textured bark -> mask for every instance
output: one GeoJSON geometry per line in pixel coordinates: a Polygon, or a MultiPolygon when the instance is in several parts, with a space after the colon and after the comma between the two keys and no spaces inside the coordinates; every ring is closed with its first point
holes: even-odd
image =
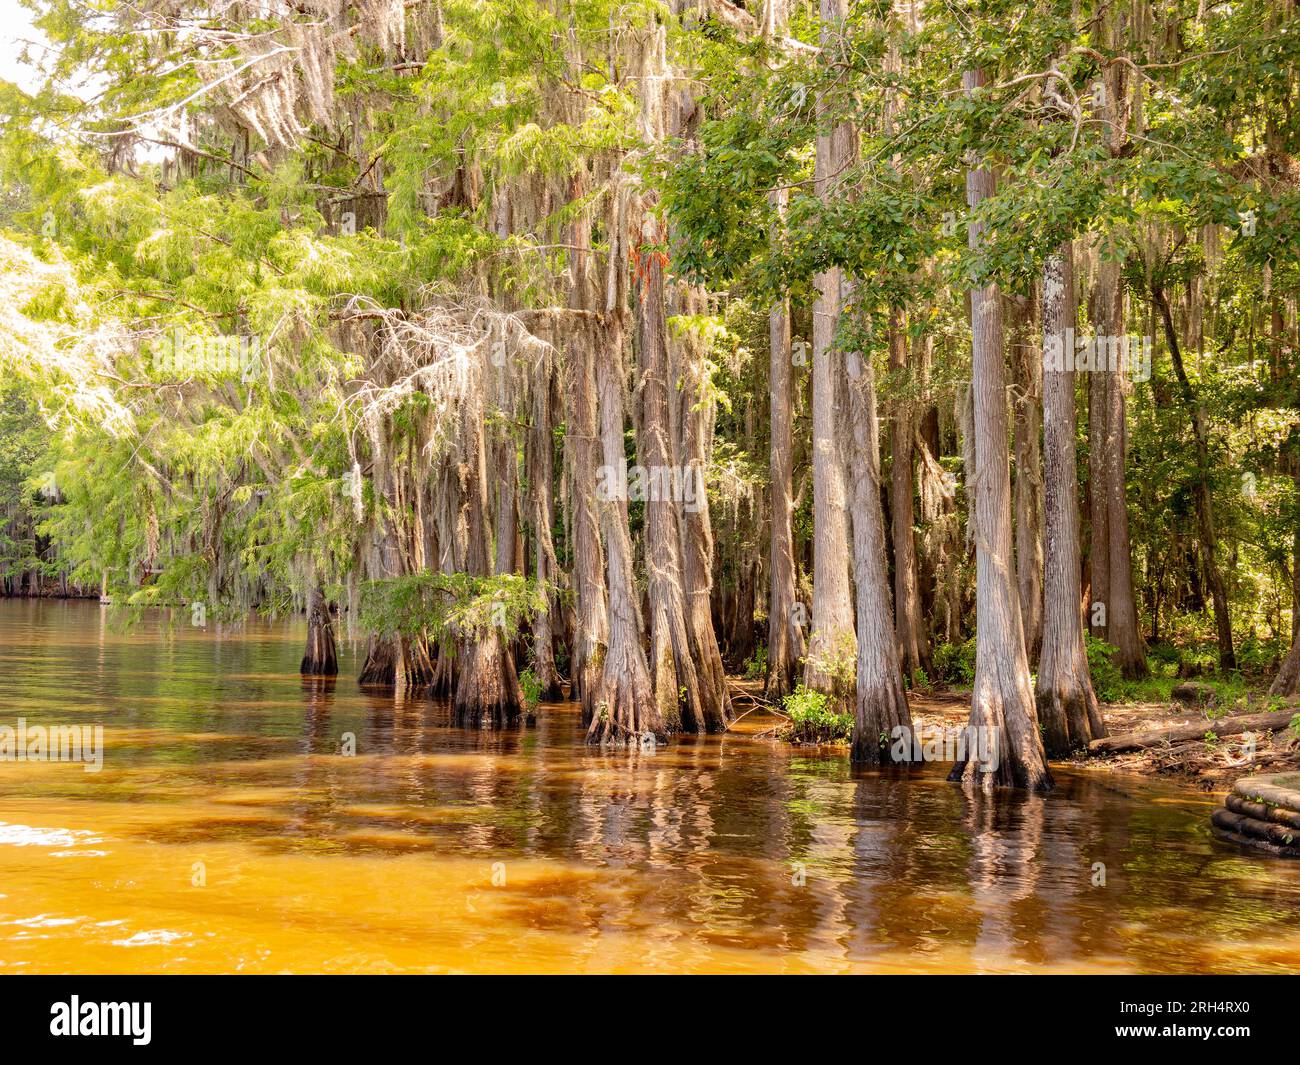
{"type": "Polygon", "coordinates": [[[1066,355],[1075,309],[1071,245],[1065,244],[1044,263],[1042,307],[1044,350],[1049,357],[1042,374],[1045,519],[1044,613],[1041,655],[1037,672],[1036,701],[1047,756],[1059,759],[1107,734],[1091,681],[1083,635],[1081,600],[1079,515],[1077,498],[1075,376],[1071,363],[1059,362],[1052,356],[1066,355]]]}
{"type": "Polygon", "coordinates": [[[338,667],[336,646],[329,606],[320,587],[312,587],[308,593],[307,610],[308,631],[306,649],[300,664],[300,673],[304,675],[327,676],[337,675],[338,667]]]}
{"type": "MultiPolygon", "coordinates": [[[[1126,345],[1122,264],[1104,248],[1093,292],[1092,316],[1097,358],[1090,382],[1090,487],[1092,512],[1090,557],[1091,603],[1105,603],[1105,625],[1094,625],[1094,633],[1117,647],[1116,663],[1127,678],[1136,679],[1149,674],[1136,608],[1125,481],[1126,420],[1125,377],[1122,369],[1110,369],[1108,355],[1126,345]]],[[[1130,113],[1129,71],[1125,63],[1111,62],[1103,67],[1104,94],[1097,108],[1107,150],[1114,157],[1126,151],[1130,113]]],[[[1109,8],[1097,25],[1102,46],[1121,52],[1127,46],[1128,14],[1120,7],[1109,8]]]]}
{"type": "MultiPolygon", "coordinates": [[[[913,472],[914,408],[907,379],[907,348],[901,313],[896,310],[891,313],[889,328],[889,365],[896,382],[891,427],[891,459],[890,502],[894,563],[894,595],[895,629],[899,661],[906,676],[915,679],[918,670],[931,673],[929,644],[924,631],[919,590],[914,532],[914,476],[913,472]]],[[[875,420],[874,397],[870,419],[875,420]]],[[[861,460],[860,452],[855,455],[856,462],[861,460]]],[[[859,607],[859,630],[862,615],[859,607]]]]}
{"type": "MultiPolygon", "coordinates": [[[[500,627],[491,626],[488,630],[464,635],[460,646],[457,683],[452,709],[452,724],[458,727],[499,727],[517,724],[521,714],[522,695],[512,654],[500,627]]],[[[494,569],[488,527],[486,456],[481,403],[465,403],[462,419],[462,435],[468,460],[467,524],[468,528],[466,568],[469,573],[480,576],[490,575],[494,569]]]]}
{"type": "MultiPolygon", "coordinates": [[[[570,669],[572,682],[570,696],[581,701],[584,725],[593,721],[610,636],[605,578],[605,559],[601,544],[600,517],[597,499],[597,469],[601,462],[600,428],[597,405],[596,348],[603,335],[591,310],[595,303],[590,271],[591,218],[584,212],[573,224],[572,239],[575,246],[570,303],[579,312],[567,343],[567,386],[571,407],[566,435],[566,454],[570,472],[570,498],[573,553],[573,584],[576,595],[575,632],[570,669]]],[[[584,190],[582,182],[575,178],[573,195],[576,199],[584,190]]]]}
{"type": "Polygon", "coordinates": [[[1031,664],[1038,660],[1042,637],[1043,611],[1043,550],[1042,535],[1043,481],[1040,436],[1042,416],[1042,361],[1032,334],[1032,300],[1010,299],[1012,318],[1011,341],[1011,361],[1013,369],[1013,432],[1015,463],[1014,499],[1018,587],[1026,641],[1026,653],[1031,664]]]}
{"type": "MultiPolygon", "coordinates": [[[[930,401],[924,409],[916,438],[917,474],[921,534],[918,545],[921,575],[919,582],[923,605],[928,605],[931,635],[935,642],[959,643],[962,633],[962,544],[960,524],[956,506],[956,485],[946,474],[939,461],[941,449],[938,407],[930,401]]],[[[922,380],[922,392],[928,399],[930,395],[929,375],[932,356],[932,339],[928,336],[919,340],[913,356],[922,380]]]]}
{"type": "MultiPolygon", "coordinates": [[[[713,538],[706,482],[715,413],[714,401],[706,395],[707,382],[701,377],[701,361],[691,355],[689,347],[680,349],[690,364],[677,366],[678,421],[682,438],[679,452],[684,480],[696,487],[695,504],[681,507],[680,524],[686,618],[692,651],[699,674],[704,717],[699,731],[723,731],[733,718],[728,685],[711,613],[713,538]]],[[[737,590],[737,626],[745,629],[747,639],[752,641],[753,619],[752,581],[746,581],[742,572],[737,590]]]]}
{"type": "Polygon", "coordinates": [[[853,351],[846,356],[852,428],[853,512],[853,540],[857,635],[856,691],[851,760],[869,764],[888,763],[895,728],[905,728],[910,737],[912,722],[903,686],[890,600],[883,513],[881,503],[881,478],[874,376],[870,362],[853,351]]]}
{"type": "Polygon", "coordinates": [[[658,712],[669,729],[702,732],[708,728],[707,687],[701,680],[687,623],[678,503],[653,487],[667,483],[656,474],[679,471],[672,428],[662,264],[657,254],[650,252],[645,257],[636,293],[641,391],[640,419],[637,433],[639,465],[647,472],[650,489],[645,500],[644,534],[650,631],[649,666],[658,712]]]}
{"type": "MultiPolygon", "coordinates": [[[[849,568],[846,477],[842,441],[843,363],[834,343],[841,306],[841,269],[834,268],[817,274],[814,278],[812,416],[814,501],[813,592],[812,629],[805,666],[805,685],[830,696],[833,710],[847,711],[853,702],[853,686],[843,679],[857,656],[848,575],[849,568]]],[[[840,174],[855,150],[852,127],[842,121],[817,138],[814,186],[819,197],[829,198],[840,174]]],[[[847,0],[821,0],[822,45],[831,47],[847,14],[847,0]]]]}
{"type": "MultiPolygon", "coordinates": [[[[360,685],[395,688],[400,692],[430,685],[435,672],[426,644],[422,639],[372,634],[368,642],[367,655],[358,679],[360,685]]],[[[395,516],[404,510],[400,486],[388,460],[383,455],[383,441],[389,438],[388,426],[379,431],[377,439],[377,455],[374,465],[374,489],[385,505],[376,516],[371,533],[368,573],[374,578],[390,578],[405,575],[408,569],[395,516]]]]}
{"type": "MultiPolygon", "coordinates": [[[[529,485],[535,544],[533,565],[535,577],[540,586],[553,585],[559,580],[561,571],[555,553],[551,529],[554,519],[553,485],[554,467],[554,387],[553,366],[549,359],[540,363],[533,390],[533,423],[529,438],[526,459],[529,469],[529,485]]],[[[532,621],[533,670],[541,689],[541,698],[552,701],[564,697],[556,665],[554,649],[554,622],[557,606],[554,595],[547,594],[547,609],[532,621]]]]}
{"type": "MultiPolygon", "coordinates": [[[[768,608],[768,630],[766,698],[775,702],[792,692],[797,681],[797,670],[805,652],[805,639],[800,617],[796,610],[797,583],[793,535],[793,513],[792,361],[789,299],[782,299],[769,310],[770,507],[770,582],[768,608]]],[[[779,208],[788,193],[773,193],[779,208]]]]}
{"type": "MultiPolygon", "coordinates": [[[[1011,536],[1010,475],[1007,451],[1007,405],[1001,300],[996,284],[978,287],[971,293],[973,418],[976,474],[973,488],[977,546],[977,649],[970,724],[998,745],[996,769],[971,758],[954,768],[953,777],[989,790],[996,784],[1046,791],[1052,784],[1038,728],[1021,623],[1011,536]]],[[[995,176],[990,169],[978,168],[966,172],[967,201],[972,210],[995,192],[995,176]]],[[[969,94],[988,82],[983,70],[965,71],[962,85],[969,94]]],[[[976,220],[969,227],[968,241],[977,250],[983,239],[982,223],[976,220]]]]}
{"type": "MultiPolygon", "coordinates": [[[[641,638],[641,621],[632,569],[632,550],[625,499],[615,498],[599,502],[607,547],[607,566],[609,637],[594,713],[587,732],[588,743],[642,743],[647,733],[662,737],[669,729],[656,701],[641,638]]],[[[602,456],[606,467],[616,468],[626,461],[624,450],[623,351],[621,322],[615,309],[603,334],[597,369],[600,413],[602,456]]]]}

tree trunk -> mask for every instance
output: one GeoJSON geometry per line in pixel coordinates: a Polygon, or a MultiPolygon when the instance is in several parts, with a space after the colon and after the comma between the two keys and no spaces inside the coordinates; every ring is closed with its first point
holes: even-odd
{"type": "MultiPolygon", "coordinates": [[[[575,246],[570,302],[578,313],[567,344],[568,387],[572,408],[566,435],[566,453],[570,471],[570,499],[573,548],[573,583],[576,595],[576,630],[570,666],[571,697],[581,700],[583,724],[590,725],[596,709],[609,639],[609,621],[597,489],[597,469],[601,462],[600,426],[597,405],[597,346],[605,342],[604,330],[597,326],[592,308],[595,302],[592,282],[589,276],[591,221],[586,210],[574,222],[572,239],[575,246]]],[[[580,179],[574,178],[573,198],[578,199],[585,191],[580,179]]]]}
{"type": "Polygon", "coordinates": [[[1194,434],[1197,462],[1197,475],[1194,489],[1199,535],[1206,574],[1210,585],[1219,649],[1219,666],[1222,673],[1237,669],[1226,588],[1217,559],[1217,536],[1210,492],[1209,437],[1206,414],[1195,393],[1186,374],[1168,299],[1160,285],[1155,284],[1152,291],[1153,299],[1160,314],[1171,359],[1182,397],[1190,418],[1194,434]]]}
{"type": "Polygon", "coordinates": [[[1044,262],[1042,308],[1045,365],[1042,376],[1045,519],[1044,616],[1041,654],[1037,673],[1036,702],[1047,756],[1060,759],[1107,733],[1092,685],[1084,643],[1081,610],[1080,544],[1076,460],[1076,424],[1072,341],[1075,304],[1071,246],[1068,242],[1044,262]]]}
{"type": "MultiPolygon", "coordinates": [[[[792,361],[790,312],[788,298],[772,305],[769,314],[770,495],[770,589],[769,593],[766,698],[774,703],[792,692],[797,680],[797,669],[806,651],[801,615],[796,609],[797,582],[793,535],[793,513],[792,361]]],[[[774,193],[779,210],[788,193],[774,193]]]]}
{"type": "MultiPolygon", "coordinates": [[[[709,690],[700,675],[687,623],[678,503],[671,492],[682,471],[676,459],[672,426],[662,262],[657,252],[644,247],[635,296],[639,333],[641,404],[638,431],[638,458],[646,488],[644,534],[650,621],[649,665],[658,712],[669,731],[705,732],[720,714],[720,707],[709,705],[709,690]]],[[[623,467],[610,467],[606,452],[607,476],[623,467]]]]}
{"type": "Polygon", "coordinates": [[[881,478],[874,376],[870,362],[854,351],[846,355],[853,443],[853,532],[857,635],[856,694],[851,758],[855,763],[880,764],[890,762],[891,741],[899,739],[896,729],[906,729],[906,750],[912,752],[910,711],[903,688],[886,570],[884,522],[881,505],[881,478]]]}
{"type": "MultiPolygon", "coordinates": [[[[977,652],[969,740],[988,744],[997,757],[984,760],[969,758],[954,769],[952,776],[990,790],[995,784],[1045,790],[1052,786],[1036,717],[1020,614],[1011,537],[1010,475],[1007,451],[1007,396],[1001,300],[996,284],[986,284],[971,292],[973,412],[975,457],[974,509],[977,547],[977,652]]],[[[973,211],[995,191],[995,175],[987,167],[967,170],[967,202],[973,211]]],[[[969,95],[988,82],[983,71],[975,68],[963,74],[963,87],[969,95]]],[[[967,237],[973,251],[983,242],[983,222],[973,220],[967,237]]]]}
{"type": "MultiPolygon", "coordinates": [[[[457,683],[452,709],[452,724],[457,727],[503,727],[518,723],[522,707],[522,695],[512,654],[500,626],[492,625],[485,631],[465,635],[461,642],[457,683]]],[[[469,489],[467,495],[468,545],[466,567],[469,573],[480,576],[490,575],[494,569],[488,527],[488,491],[482,405],[478,402],[465,402],[462,420],[462,436],[469,468],[469,489]]]]}
{"type": "MultiPolygon", "coordinates": [[[[533,388],[533,425],[529,436],[526,457],[531,498],[535,545],[534,571],[539,587],[545,589],[557,582],[561,572],[555,554],[552,532],[554,517],[553,490],[554,456],[553,416],[555,396],[554,365],[548,357],[539,361],[533,388]]],[[[554,654],[554,621],[557,609],[556,596],[546,591],[546,610],[534,618],[532,626],[533,670],[541,690],[541,698],[550,702],[562,698],[563,694],[554,654]]]]}
{"type": "Polygon", "coordinates": [[[1032,336],[1032,301],[1015,298],[1009,301],[1012,307],[1011,354],[1014,385],[1013,389],[1015,473],[1014,495],[1017,571],[1022,618],[1025,630],[1027,656],[1031,664],[1038,660],[1041,643],[1044,604],[1042,523],[1043,493],[1040,436],[1042,413],[1042,362],[1032,336]]]}
{"type": "MultiPolygon", "coordinates": [[[[814,276],[812,418],[814,502],[814,538],[812,630],[805,666],[805,685],[828,695],[835,711],[846,711],[852,706],[854,687],[852,680],[856,649],[848,575],[847,491],[841,428],[844,397],[842,359],[835,342],[841,304],[841,270],[837,266],[814,276]]],[[[814,186],[818,196],[829,200],[835,182],[853,155],[854,136],[850,124],[838,121],[828,132],[817,137],[814,186]]],[[[822,45],[829,46],[841,31],[847,14],[847,0],[820,0],[822,45]]]]}
{"type": "MultiPolygon", "coordinates": [[[[894,590],[895,628],[899,659],[905,675],[915,683],[918,671],[931,672],[929,645],[923,627],[917,570],[917,559],[914,535],[914,500],[913,445],[915,431],[910,383],[908,376],[906,337],[899,310],[891,311],[888,333],[890,370],[894,380],[894,406],[891,428],[891,464],[890,503],[894,560],[894,590]]],[[[873,396],[871,420],[876,421],[873,396]]],[[[862,461],[860,449],[855,456],[856,461],[862,461]]],[[[859,629],[863,612],[859,606],[859,629]]]]}
{"type": "Polygon", "coordinates": [[[300,664],[300,673],[304,675],[333,676],[338,674],[337,652],[329,606],[320,587],[312,586],[308,592],[307,611],[308,634],[305,653],[300,664]]]}
{"type": "MultiPolygon", "coordinates": [[[[632,549],[625,500],[616,496],[599,503],[607,543],[609,606],[609,639],[595,709],[587,734],[588,743],[642,743],[647,733],[662,737],[668,728],[656,702],[641,638],[641,620],[632,568],[632,549]]],[[[602,339],[598,368],[601,437],[604,465],[609,470],[624,466],[623,341],[618,309],[612,311],[602,339]]]]}
{"type": "MultiPolygon", "coordinates": [[[[682,507],[681,522],[683,573],[688,630],[700,676],[704,712],[703,731],[723,731],[732,719],[732,706],[724,668],[711,613],[713,538],[706,483],[714,411],[713,402],[700,395],[706,384],[700,377],[698,364],[684,370],[679,379],[680,420],[683,428],[682,473],[684,483],[693,486],[694,501],[682,507]]],[[[738,625],[744,629],[743,640],[752,642],[753,614],[752,583],[746,568],[738,576],[737,599],[738,625]]]]}

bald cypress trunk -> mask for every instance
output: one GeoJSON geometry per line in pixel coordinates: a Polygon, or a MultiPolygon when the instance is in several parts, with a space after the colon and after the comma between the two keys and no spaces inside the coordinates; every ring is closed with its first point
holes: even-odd
{"type": "MultiPolygon", "coordinates": [[[[1010,475],[1007,451],[1007,394],[1001,298],[996,285],[986,283],[971,292],[973,412],[975,478],[973,483],[977,569],[977,651],[969,737],[988,744],[995,757],[983,760],[969,758],[953,770],[953,777],[990,789],[996,784],[1044,791],[1052,786],[1036,717],[1021,620],[1011,537],[1010,475]]],[[[973,211],[996,190],[996,179],[990,168],[974,168],[966,173],[967,202],[973,211]]],[[[973,69],[963,74],[963,88],[971,95],[988,82],[983,70],[973,69]]],[[[969,227],[969,245],[976,251],[983,240],[983,223],[975,219],[969,227]]]]}
{"type": "MultiPolygon", "coordinates": [[[[814,499],[813,592],[812,628],[805,668],[805,685],[830,696],[833,710],[847,711],[853,704],[853,684],[847,681],[856,658],[853,610],[849,588],[848,519],[848,493],[843,451],[843,413],[845,403],[843,359],[835,344],[840,311],[842,271],[835,266],[814,276],[812,418],[814,499]]],[[[817,138],[814,186],[819,197],[830,199],[837,176],[844,170],[853,153],[854,136],[851,126],[841,121],[817,138]]],[[[848,7],[847,0],[820,0],[823,48],[832,47],[842,30],[848,7]]]]}
{"type": "Polygon", "coordinates": [[[901,666],[906,676],[915,680],[918,671],[931,672],[929,643],[924,630],[918,582],[917,561],[914,533],[914,474],[913,470],[914,410],[908,376],[907,344],[900,310],[895,309],[891,314],[889,328],[889,362],[895,389],[891,430],[891,469],[890,488],[892,537],[894,553],[894,594],[895,628],[901,666]]]}
{"type": "Polygon", "coordinates": [[[1061,759],[1107,733],[1092,686],[1083,635],[1081,610],[1079,517],[1077,500],[1075,382],[1071,339],[1074,316],[1072,249],[1068,242],[1044,262],[1042,312],[1045,357],[1043,373],[1043,449],[1045,520],[1044,613],[1042,644],[1035,695],[1047,756],[1061,759]]]}
{"type": "Polygon", "coordinates": [[[1033,337],[1033,299],[1010,299],[1013,317],[1011,336],[1011,360],[1013,368],[1013,431],[1015,462],[1014,503],[1018,586],[1028,659],[1032,664],[1038,660],[1041,643],[1044,603],[1043,579],[1042,508],[1043,483],[1040,438],[1042,415],[1042,361],[1033,337]]]}
{"type": "MultiPolygon", "coordinates": [[[[886,544],[881,499],[881,475],[874,377],[870,361],[854,351],[846,356],[852,429],[853,540],[856,599],[857,647],[854,724],[852,736],[852,761],[870,764],[889,763],[891,742],[899,737],[895,729],[905,729],[909,740],[912,722],[902,682],[885,557],[886,544]]],[[[904,748],[911,752],[914,746],[909,741],[904,748]]]]}
{"type": "MultiPolygon", "coordinates": [[[[641,640],[641,620],[632,568],[632,548],[625,499],[616,494],[600,501],[600,512],[607,544],[607,580],[609,596],[609,639],[593,715],[586,738],[593,743],[644,743],[646,733],[661,737],[670,729],[656,699],[641,640]]],[[[620,311],[616,308],[610,312],[603,335],[597,369],[599,394],[602,458],[607,469],[616,469],[626,462],[624,447],[623,342],[620,311]]]]}
{"type": "MultiPolygon", "coordinates": [[[[458,676],[452,710],[452,723],[459,727],[500,727],[517,724],[522,708],[522,696],[513,657],[501,628],[493,625],[483,631],[463,634],[460,646],[458,676]]],[[[468,549],[466,562],[468,573],[480,576],[490,575],[494,569],[489,534],[488,491],[481,401],[465,403],[462,420],[462,431],[468,463],[469,489],[467,496],[468,549]]]]}
{"type": "Polygon", "coordinates": [[[770,572],[766,696],[769,700],[778,701],[794,689],[799,665],[805,653],[805,638],[800,616],[796,609],[797,583],[793,536],[793,470],[791,329],[788,299],[773,305],[769,313],[770,467],[770,572]]]}
{"type": "Polygon", "coordinates": [[[329,606],[322,590],[313,585],[308,592],[307,607],[307,617],[308,631],[306,649],[300,664],[300,673],[304,675],[323,676],[333,676],[338,674],[337,652],[329,606]]]}

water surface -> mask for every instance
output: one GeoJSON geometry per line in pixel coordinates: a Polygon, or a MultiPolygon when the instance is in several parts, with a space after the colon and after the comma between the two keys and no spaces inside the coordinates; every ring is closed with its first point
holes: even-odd
{"type": "Polygon", "coordinates": [[[99,774],[73,764],[0,762],[0,972],[752,972],[1294,971],[1300,968],[1300,864],[1247,856],[1211,839],[1206,824],[1216,800],[1138,778],[1062,772],[1051,796],[970,796],[944,780],[941,766],[904,776],[851,770],[843,753],[796,750],[755,736],[772,722],[745,718],[746,734],[681,739],[653,754],[585,748],[576,706],[545,705],[535,728],[494,734],[449,728],[446,706],[361,692],[355,683],[358,648],[340,647],[342,675],[335,684],[307,683],[297,676],[304,626],[253,619],[237,632],[194,629],[180,610],[171,624],[161,612],[127,631],[98,603],[0,601],[0,725],[103,724],[106,752],[99,774]],[[355,736],[356,756],[340,754],[346,733],[355,736]]]}

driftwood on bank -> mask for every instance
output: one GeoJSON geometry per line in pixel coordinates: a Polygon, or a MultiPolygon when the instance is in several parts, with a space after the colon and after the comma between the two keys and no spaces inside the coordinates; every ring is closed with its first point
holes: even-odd
{"type": "Polygon", "coordinates": [[[1195,740],[1210,732],[1219,737],[1239,735],[1249,731],[1275,730],[1285,728],[1297,712],[1295,707],[1281,711],[1237,716],[1197,722],[1190,724],[1136,732],[1094,740],[1088,744],[1088,754],[1095,755],[1147,748],[1184,740],[1195,740]]]}
{"type": "Polygon", "coordinates": [[[1288,772],[1239,779],[1225,801],[1225,807],[1214,811],[1211,818],[1212,833],[1219,839],[1276,856],[1300,859],[1300,777],[1300,773],[1288,772]]]}

